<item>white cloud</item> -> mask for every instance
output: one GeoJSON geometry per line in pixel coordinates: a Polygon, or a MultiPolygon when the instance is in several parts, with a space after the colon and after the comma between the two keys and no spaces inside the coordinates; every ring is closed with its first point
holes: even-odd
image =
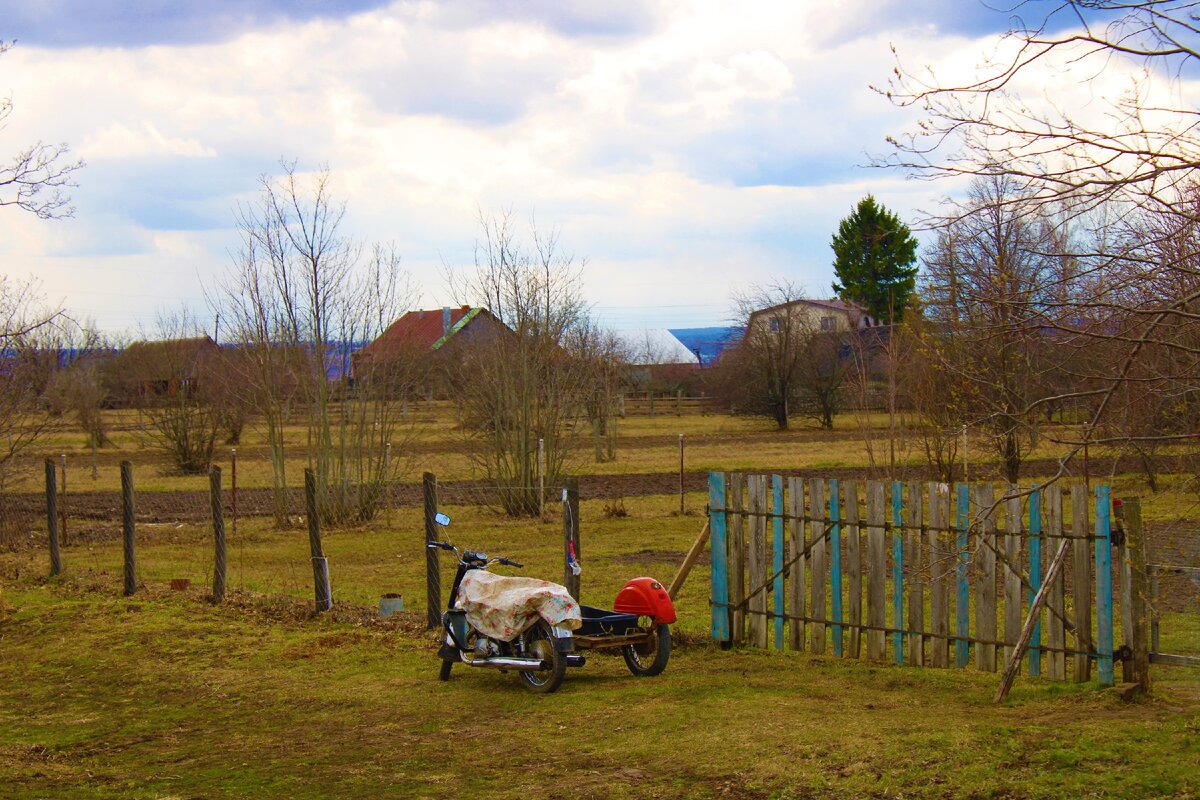
{"type": "Polygon", "coordinates": [[[177,156],[187,158],[214,158],[218,154],[214,148],[202,144],[194,138],[174,137],[165,135],[152,123],[144,122],[139,129],[132,129],[121,123],[115,123],[89,137],[78,149],[79,155],[86,160],[113,159],[152,156],[177,156]]]}
{"type": "MultiPolygon", "coordinates": [[[[151,273],[176,275],[161,286],[195,297],[197,278],[223,270],[237,244],[232,207],[256,192],[258,175],[277,169],[278,157],[299,158],[302,169],[330,164],[354,234],[394,243],[425,285],[425,303],[443,304],[440,264],[469,262],[477,209],[509,208],[562,229],[564,245],[591,259],[588,282],[595,302],[610,309],[672,299],[699,324],[722,320],[731,286],[784,273],[818,293],[828,290],[828,235],[857,199],[869,191],[902,214],[929,202],[942,189],[857,167],[905,117],[867,89],[891,71],[890,40],[909,58],[956,70],[972,68],[986,39],[942,35],[930,24],[883,31],[879,16],[895,12],[893,0],[861,0],[832,8],[792,2],[735,5],[706,0],[620,4],[612,18],[600,18],[587,4],[542,4],[398,2],[348,17],[285,21],[189,46],[101,47],[46,50],[22,44],[0,60],[0,86],[11,86],[17,109],[0,137],[0,155],[33,140],[68,141],[92,164],[80,174],[76,221],[50,224],[0,209],[0,247],[9,273],[45,271],[57,277],[69,305],[100,308],[92,281],[151,273]],[[70,296],[73,270],[86,270],[78,297],[70,296]]],[[[104,304],[112,319],[154,314],[151,297],[104,304]]]]}

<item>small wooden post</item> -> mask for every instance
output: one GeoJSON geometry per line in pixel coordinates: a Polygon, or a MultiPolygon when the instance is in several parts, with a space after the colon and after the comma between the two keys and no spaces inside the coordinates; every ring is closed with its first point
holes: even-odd
{"type": "Polygon", "coordinates": [[[930,662],[933,667],[944,668],[948,666],[949,615],[949,578],[953,556],[953,549],[950,545],[951,538],[947,529],[949,522],[949,485],[942,483],[929,483],[928,488],[930,525],[927,535],[931,563],[930,614],[931,629],[933,636],[930,643],[930,662]]]}
{"type": "Polygon", "coordinates": [[[906,543],[905,561],[908,573],[907,627],[908,631],[907,664],[918,666],[925,666],[924,637],[925,604],[924,600],[925,582],[923,576],[922,539],[923,499],[920,483],[910,482],[907,487],[907,502],[906,523],[909,527],[905,532],[904,539],[906,543]]]}
{"type": "Polygon", "coordinates": [[[648,397],[648,401],[649,415],[651,418],[655,417],[655,413],[654,394],[652,390],[647,392],[648,397]]]}
{"type": "Polygon", "coordinates": [[[749,594],[747,611],[751,643],[757,647],[764,648],[768,647],[767,594],[767,555],[765,539],[765,527],[766,497],[764,476],[752,475],[747,477],[747,498],[750,516],[747,521],[748,539],[749,594]]]}
{"type": "Polygon", "coordinates": [[[427,628],[431,630],[440,626],[440,568],[437,550],[429,547],[429,543],[437,540],[437,525],[435,519],[438,505],[436,476],[432,473],[424,472],[423,478],[424,520],[424,537],[427,573],[427,628]]]}
{"type": "Polygon", "coordinates": [[[124,596],[132,596],[136,590],[135,522],[134,491],[133,484],[132,465],[130,461],[126,460],[120,463],[120,468],[122,499],[124,574],[124,596]]]}
{"type": "Polygon", "coordinates": [[[63,546],[68,545],[68,526],[67,522],[68,518],[67,507],[67,457],[64,452],[61,456],[61,470],[60,501],[58,507],[60,522],[60,541],[63,546]]]}
{"type": "Polygon", "coordinates": [[[544,438],[539,437],[537,448],[537,469],[538,491],[538,503],[539,517],[544,520],[545,518],[545,475],[546,471],[544,438]]]}
{"type": "Polygon", "coordinates": [[[685,489],[684,470],[684,433],[679,433],[678,438],[679,462],[679,511],[680,515],[684,515],[684,493],[685,489]]]}
{"type": "Polygon", "coordinates": [[[385,508],[385,524],[390,528],[392,521],[392,508],[393,504],[392,487],[390,468],[390,462],[391,442],[385,442],[383,458],[383,464],[381,472],[382,482],[382,489],[384,494],[385,508]]]}
{"type": "Polygon", "coordinates": [[[1030,676],[1037,677],[1041,672],[1041,632],[1040,613],[1033,614],[1033,602],[1042,587],[1042,577],[1041,534],[1042,530],[1041,515],[1041,489],[1034,489],[1029,496],[1029,599],[1031,615],[1035,617],[1033,625],[1028,654],[1028,667],[1030,676]]]}
{"type": "Polygon", "coordinates": [[[858,490],[856,481],[846,481],[844,488],[845,543],[846,547],[845,559],[848,566],[848,610],[849,658],[859,658],[861,651],[862,589],[861,556],[861,534],[858,490]]]}
{"type": "Polygon", "coordinates": [[[732,515],[732,525],[729,532],[728,546],[729,554],[729,600],[732,606],[731,619],[731,641],[735,644],[740,644],[745,641],[746,620],[745,605],[745,521],[743,499],[744,489],[746,482],[745,475],[741,473],[730,473],[728,477],[728,507],[732,515]]]}
{"type": "Polygon", "coordinates": [[[709,530],[711,537],[711,591],[712,601],[711,612],[712,634],[716,642],[730,642],[728,578],[726,538],[726,501],[725,474],[720,472],[709,472],[709,530]]]}
{"type": "Polygon", "coordinates": [[[825,653],[827,609],[826,598],[827,574],[827,561],[826,556],[828,545],[826,534],[826,483],[821,478],[808,481],[810,497],[808,516],[811,532],[809,557],[811,566],[809,607],[811,616],[814,620],[809,627],[810,639],[809,644],[811,653],[820,654],[825,653]]]}
{"type": "Polygon", "coordinates": [[[893,564],[892,569],[892,590],[893,624],[895,631],[893,635],[893,659],[896,664],[904,664],[904,623],[905,619],[904,600],[904,545],[903,526],[904,522],[902,510],[903,502],[903,483],[894,480],[891,485],[892,519],[893,526],[892,547],[893,564]]]}
{"type": "MultiPolygon", "coordinates": [[[[1051,587],[1046,609],[1050,612],[1047,616],[1047,675],[1050,679],[1061,681],[1066,679],[1065,591],[1064,568],[1051,580],[1046,580],[1045,584],[1051,587]]],[[[1048,549],[1054,547],[1056,541],[1063,542],[1062,486],[1054,485],[1046,488],[1045,495],[1048,549]]]]}
{"type": "Polygon", "coordinates": [[[1111,515],[1110,490],[1106,484],[1095,488],[1095,563],[1097,622],[1096,634],[1097,670],[1099,684],[1110,687],[1114,682],[1113,669],[1113,615],[1111,515]]]}
{"type": "Polygon", "coordinates": [[[806,580],[807,557],[802,554],[806,545],[805,540],[805,526],[802,519],[804,508],[804,482],[802,478],[790,477],[788,481],[788,496],[789,536],[793,561],[790,568],[790,600],[788,607],[791,617],[789,631],[789,645],[792,650],[803,651],[806,646],[806,623],[804,619],[807,607],[806,580]]]}
{"type": "Polygon", "coordinates": [[[1147,615],[1148,617],[1146,562],[1146,530],[1141,521],[1141,499],[1131,498],[1123,502],[1122,508],[1127,541],[1124,545],[1129,553],[1129,586],[1132,603],[1129,630],[1129,649],[1133,651],[1133,671],[1132,680],[1141,687],[1143,692],[1150,692],[1150,646],[1146,639],[1147,615]]]}
{"type": "Polygon", "coordinates": [[[1159,584],[1157,565],[1149,565],[1148,570],[1151,616],[1151,652],[1155,653],[1159,652],[1160,642],[1159,584]]]}
{"type": "Polygon", "coordinates": [[[1074,617],[1076,648],[1073,677],[1075,682],[1088,682],[1091,676],[1091,660],[1088,654],[1093,648],[1092,634],[1091,565],[1089,557],[1089,531],[1088,492],[1084,483],[1076,481],[1071,488],[1072,516],[1072,586],[1074,597],[1074,617]]]}
{"type": "MultiPolygon", "coordinates": [[[[1122,638],[1122,644],[1127,648],[1132,649],[1131,634],[1133,611],[1133,597],[1131,567],[1128,556],[1128,550],[1124,543],[1115,543],[1115,570],[1119,584],[1115,589],[1119,597],[1119,603],[1122,638]]],[[[1133,683],[1133,667],[1131,658],[1121,658],[1122,683],[1133,683]]],[[[1113,516],[1119,521],[1123,519],[1123,508],[1121,500],[1114,500],[1113,516]]]]}
{"type": "Polygon", "coordinates": [[[830,604],[832,625],[831,629],[832,647],[834,655],[840,657],[844,656],[843,639],[842,572],[840,490],[839,482],[832,478],[829,482],[829,516],[831,521],[830,536],[830,604]]]}
{"type": "Polygon", "coordinates": [[[1017,640],[1022,630],[1022,580],[1019,568],[1021,561],[1021,540],[1024,529],[1022,517],[1022,504],[1019,494],[1020,488],[1010,484],[1007,488],[1008,498],[1005,502],[1005,525],[1004,548],[1005,557],[1004,572],[1004,640],[1003,659],[1006,663],[1011,657],[1017,640]]]}
{"type": "Polygon", "coordinates": [[[784,650],[784,626],[786,611],[784,588],[784,566],[783,483],[781,475],[773,475],[771,501],[773,571],[774,633],[775,646],[777,650],[784,650]]]}
{"type": "Polygon", "coordinates": [[[868,569],[867,612],[867,657],[872,660],[883,660],[885,656],[886,638],[885,634],[886,620],[885,579],[886,556],[884,523],[885,519],[885,487],[882,481],[870,481],[867,485],[867,565],[868,569]]]}
{"type": "Polygon", "coordinates": [[[682,416],[682,401],[683,393],[681,388],[676,391],[676,416],[682,416]]]}
{"type": "Polygon", "coordinates": [[[577,479],[569,478],[563,490],[564,571],[564,585],[575,600],[580,601],[581,585],[580,577],[571,567],[571,550],[574,549],[574,560],[578,563],[582,558],[580,535],[579,506],[579,492],[577,479]]]}
{"type": "Polygon", "coordinates": [[[327,560],[323,553],[317,504],[315,475],[311,469],[305,469],[305,492],[307,524],[310,542],[310,550],[314,579],[315,603],[317,612],[328,611],[332,606],[331,590],[327,560]]]}
{"type": "Polygon", "coordinates": [[[979,519],[979,547],[977,553],[978,577],[976,585],[976,668],[982,671],[995,672],[997,665],[997,648],[995,644],[997,633],[996,550],[996,513],[994,498],[994,488],[990,482],[975,485],[975,502],[976,514],[979,519]]]}
{"type": "Polygon", "coordinates": [[[58,496],[56,486],[56,469],[52,458],[46,458],[45,463],[45,490],[47,514],[47,523],[51,569],[51,576],[59,575],[62,571],[58,525],[58,515],[57,504],[58,496]]]}
{"type": "Polygon", "coordinates": [[[231,500],[232,534],[236,539],[237,533],[237,522],[238,518],[237,497],[237,453],[236,448],[231,448],[231,500]]]}
{"type": "Polygon", "coordinates": [[[211,466],[210,471],[210,501],[213,525],[215,550],[212,594],[214,603],[219,603],[223,601],[226,591],[227,558],[226,553],[226,537],[221,498],[221,470],[219,466],[211,466]]]}
{"type": "MultiPolygon", "coordinates": [[[[969,574],[970,562],[969,535],[970,517],[969,484],[964,482],[956,485],[956,505],[955,546],[957,555],[956,568],[955,645],[955,667],[965,668],[969,662],[969,574]]],[[[966,434],[964,429],[964,443],[966,434]]]]}

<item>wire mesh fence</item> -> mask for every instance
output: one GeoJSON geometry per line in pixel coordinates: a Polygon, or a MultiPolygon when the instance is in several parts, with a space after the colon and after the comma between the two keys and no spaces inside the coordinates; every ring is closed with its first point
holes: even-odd
{"type": "MultiPolygon", "coordinates": [[[[0,551],[16,554],[11,563],[26,574],[50,572],[48,513],[53,512],[65,571],[90,574],[113,592],[121,592],[123,575],[123,503],[119,471],[102,467],[95,477],[85,461],[53,458],[54,504],[48,503],[45,460],[25,460],[0,493],[0,551]]],[[[269,477],[226,458],[222,464],[218,504],[226,538],[226,582],[230,593],[246,592],[311,601],[315,593],[303,484],[303,464],[289,470],[287,484],[276,489],[269,477]]],[[[419,475],[386,483],[370,515],[347,525],[328,526],[324,533],[334,601],[374,605],[385,592],[403,592],[408,610],[423,608],[424,545],[423,490],[419,475]]],[[[136,527],[136,579],[139,586],[172,587],[201,594],[212,593],[216,566],[216,536],[210,474],[182,476],[154,463],[133,466],[133,520],[136,527]]],[[[1156,566],[1156,608],[1162,618],[1162,636],[1173,651],[1200,655],[1200,642],[1175,633],[1200,611],[1200,528],[1185,521],[1151,523],[1147,528],[1149,562],[1156,566]]],[[[563,567],[553,531],[561,527],[563,485],[516,486],[541,498],[543,514],[523,525],[547,541],[499,539],[520,554],[532,549],[542,560],[537,573],[556,580],[563,567]]],[[[632,508],[652,505],[651,496],[661,496],[653,514],[675,514],[663,497],[679,490],[678,475],[584,476],[580,486],[584,500],[626,496],[632,508]]],[[[462,513],[474,522],[501,515],[501,494],[494,482],[483,479],[437,481],[437,504],[456,517],[462,513]]],[[[646,538],[626,547],[635,554],[671,550],[653,537],[656,520],[646,525],[646,538]]],[[[457,529],[451,535],[477,545],[476,532],[457,529]]],[[[595,529],[586,524],[584,551],[597,552],[586,540],[595,529]]],[[[584,514],[602,514],[599,502],[584,514]]],[[[696,499],[694,512],[702,510],[703,501],[696,499]]],[[[667,563],[682,556],[672,551],[667,563]]],[[[695,596],[699,608],[708,600],[695,596]]]]}

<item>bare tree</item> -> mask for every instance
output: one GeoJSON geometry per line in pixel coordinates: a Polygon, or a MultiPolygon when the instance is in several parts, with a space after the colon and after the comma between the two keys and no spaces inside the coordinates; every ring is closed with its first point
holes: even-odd
{"type": "Polygon", "coordinates": [[[612,332],[600,330],[591,325],[577,331],[569,350],[576,353],[589,367],[586,372],[589,378],[584,397],[584,406],[591,424],[595,463],[616,460],[616,436],[619,396],[629,379],[629,358],[612,332]]]}
{"type": "Polygon", "coordinates": [[[796,415],[811,417],[824,427],[832,427],[833,417],[842,407],[844,385],[850,361],[843,354],[847,333],[845,329],[822,330],[820,315],[807,305],[801,289],[789,282],[781,281],[767,286],[757,287],[735,298],[739,325],[745,329],[741,341],[721,357],[720,393],[742,410],[770,417],[781,430],[787,429],[796,415]]]}
{"type": "MultiPolygon", "coordinates": [[[[1004,179],[1010,189],[1000,201],[1017,209],[1014,213],[1059,221],[1058,241],[1045,250],[1071,266],[1071,291],[1056,296],[1009,300],[1012,314],[1041,315],[1047,342],[1074,353],[1070,378],[1042,397],[1028,399],[1028,410],[1057,407],[1065,401],[1085,404],[1089,418],[1072,438],[1062,469],[1087,445],[1179,441],[1197,435],[1195,421],[1184,430],[1142,434],[1117,424],[1121,396],[1136,397],[1176,371],[1160,374],[1161,367],[1188,363],[1196,354],[1187,331],[1197,325],[1200,295],[1195,262],[1185,248],[1157,247],[1163,233],[1193,215],[1193,177],[1200,162],[1200,129],[1194,104],[1185,99],[1183,78],[1200,63],[1200,33],[1193,3],[1186,0],[1063,0],[1046,4],[1030,25],[1013,14],[1010,28],[973,76],[964,80],[898,66],[889,85],[880,89],[898,105],[919,109],[923,116],[912,130],[891,139],[892,152],[878,161],[924,178],[979,176],[1004,179]],[[1088,83],[1102,71],[1125,75],[1127,89],[1114,97],[1085,93],[1087,106],[1058,103],[1017,89],[1024,85],[1088,83]],[[1113,230],[1138,228],[1139,246],[1114,246],[1113,230]],[[1094,227],[1087,236],[1062,236],[1062,223],[1075,220],[1094,227]]],[[[1173,386],[1177,397],[1193,393],[1198,386],[1195,369],[1173,386]]],[[[961,205],[926,222],[942,226],[974,209],[961,205]]],[[[1048,293],[1065,280],[1061,275],[1045,284],[1048,293]]]]}
{"type": "Polygon", "coordinates": [[[596,337],[581,291],[580,273],[585,264],[563,250],[556,231],[543,232],[531,221],[528,241],[521,238],[511,212],[488,216],[480,213],[480,237],[476,243],[475,270],[468,276],[455,279],[457,292],[486,307],[507,328],[459,347],[460,366],[451,377],[474,462],[497,487],[502,508],[511,515],[538,514],[537,457],[539,439],[544,443],[546,483],[554,486],[566,472],[576,444],[576,423],[595,390],[594,352],[596,337]]]}
{"type": "Polygon", "coordinates": [[[392,441],[399,445],[401,395],[381,390],[381,382],[366,380],[362,391],[353,391],[349,383],[353,349],[377,337],[407,305],[410,293],[407,275],[400,270],[398,253],[380,245],[367,251],[341,229],[347,208],[332,195],[332,177],[327,167],[309,177],[298,172],[294,162],[282,162],[282,177],[262,176],[258,203],[238,209],[242,248],[233,271],[214,293],[213,300],[234,329],[234,338],[242,348],[242,369],[255,377],[249,389],[265,426],[274,472],[277,520],[286,518],[287,462],[285,427],[293,412],[302,415],[306,431],[304,455],[317,480],[319,513],[326,522],[337,524],[369,519],[379,507],[384,488],[401,462],[389,457],[392,441]]]}
{"type": "Polygon", "coordinates": [[[18,283],[0,274],[0,485],[13,459],[34,443],[51,422],[43,407],[42,396],[54,369],[53,353],[47,351],[45,345],[54,322],[61,316],[61,312],[44,307],[33,282],[18,283]]]}
{"type": "Polygon", "coordinates": [[[210,396],[210,376],[215,374],[216,344],[203,333],[195,318],[185,310],[174,313],[160,313],[153,337],[131,343],[121,352],[119,369],[128,376],[136,393],[136,404],[149,442],[168,454],[179,471],[185,474],[200,474],[209,468],[220,425],[219,409],[210,396]]]}
{"type": "Polygon", "coordinates": [[[115,362],[118,348],[115,342],[100,332],[93,322],[78,323],[64,318],[54,328],[52,347],[58,354],[57,367],[47,388],[46,396],[48,407],[55,413],[69,413],[74,415],[90,446],[94,448],[104,447],[110,444],[103,409],[110,400],[112,383],[109,376],[115,362]]]}
{"type": "MultiPolygon", "coordinates": [[[[65,144],[50,145],[40,141],[19,151],[7,164],[0,166],[0,206],[14,206],[30,212],[43,219],[70,217],[75,213],[66,190],[74,186],[73,173],[84,166],[82,160],[68,161],[69,147],[65,144]]],[[[14,109],[11,97],[0,97],[0,130],[4,129],[6,120],[14,109]]],[[[0,40],[0,57],[15,43],[0,40]]]]}
{"type": "Polygon", "coordinates": [[[1055,358],[1063,351],[1047,333],[1052,298],[1044,293],[1055,284],[1055,244],[1051,226],[1035,208],[1021,207],[1015,182],[1003,176],[976,179],[967,202],[953,211],[953,221],[945,227],[925,258],[924,301],[934,327],[925,338],[924,350],[958,384],[972,388],[961,398],[968,402],[966,423],[987,432],[1009,482],[1017,482],[1024,457],[1036,445],[1039,416],[1034,412],[1042,382],[1036,377],[1059,368],[1055,358]]]}

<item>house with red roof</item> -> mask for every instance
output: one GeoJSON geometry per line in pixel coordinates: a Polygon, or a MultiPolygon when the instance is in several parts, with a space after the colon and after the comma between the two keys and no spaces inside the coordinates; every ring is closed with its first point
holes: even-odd
{"type": "Polygon", "coordinates": [[[420,382],[427,384],[439,359],[453,348],[470,347],[473,343],[492,340],[495,336],[512,333],[497,317],[485,308],[465,305],[434,310],[411,310],[394,322],[377,338],[354,355],[353,372],[355,381],[395,380],[401,374],[409,381],[418,374],[420,382]]]}

